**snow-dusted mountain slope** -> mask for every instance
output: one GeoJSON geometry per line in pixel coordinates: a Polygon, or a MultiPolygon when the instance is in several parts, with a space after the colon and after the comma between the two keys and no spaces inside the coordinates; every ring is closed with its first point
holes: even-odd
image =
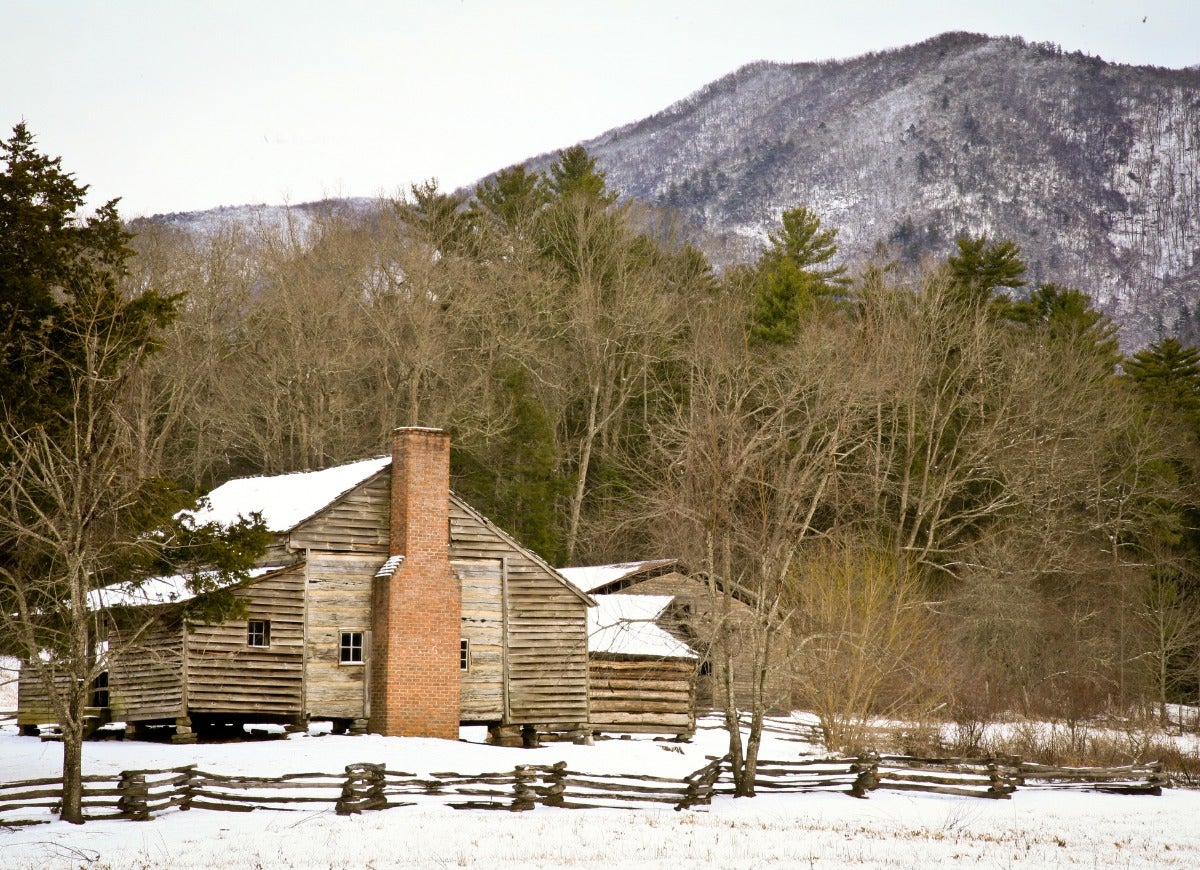
{"type": "MultiPolygon", "coordinates": [[[[920,44],[843,61],[751,64],[650,117],[585,142],[622,195],[679,209],[708,237],[727,240],[708,251],[719,262],[751,257],[783,209],[804,203],[839,230],[843,261],[854,262],[879,254],[910,260],[952,253],[956,236],[985,234],[1018,242],[1027,260],[1031,282],[1054,281],[1084,290],[1121,323],[1124,348],[1132,350],[1167,332],[1200,344],[1200,66],[1179,70],[1125,66],[1020,40],[953,32],[920,44]]],[[[162,216],[158,220],[203,229],[221,220],[282,221],[283,210],[262,207],[162,216]]],[[[369,208],[366,200],[293,206],[289,220],[304,222],[309,210],[332,207],[369,208]]],[[[530,158],[530,168],[545,168],[553,154],[530,158]]]]}
{"type": "Polygon", "coordinates": [[[677,207],[706,230],[758,241],[784,208],[806,203],[840,231],[843,254],[851,260],[870,254],[881,241],[903,258],[949,254],[958,235],[987,233],[1019,242],[1035,281],[1058,281],[1086,290],[1124,324],[1126,344],[1143,344],[1165,329],[1196,338],[1200,285],[1200,71],[1121,66],[1044,45],[968,34],[947,34],[918,45],[840,62],[792,64],[759,63],[744,67],[658,114],[585,143],[624,195],[677,207]]]}

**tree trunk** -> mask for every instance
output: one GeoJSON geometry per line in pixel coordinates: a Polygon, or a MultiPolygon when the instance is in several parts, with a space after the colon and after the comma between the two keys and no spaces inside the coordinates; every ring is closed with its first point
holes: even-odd
{"type": "Polygon", "coordinates": [[[724,638],[722,644],[724,695],[724,709],[726,729],[729,737],[729,755],[731,770],[734,781],[734,796],[747,796],[746,788],[743,749],[741,738],[739,716],[736,703],[733,655],[727,638],[724,638]]]}
{"type": "MultiPolygon", "coordinates": [[[[82,717],[82,710],[75,716],[76,711],[72,710],[72,717],[76,722],[62,724],[62,741],[63,751],[61,820],[75,824],[84,823],[82,808],[82,731],[76,724],[82,717]]],[[[76,706],[74,698],[71,706],[76,706]]]]}
{"type": "Polygon", "coordinates": [[[588,418],[578,466],[576,488],[571,502],[568,534],[566,544],[566,564],[573,564],[574,553],[577,544],[582,505],[586,492],[586,485],[592,451],[597,432],[597,407],[599,400],[599,385],[594,385],[588,407],[588,418]]]}

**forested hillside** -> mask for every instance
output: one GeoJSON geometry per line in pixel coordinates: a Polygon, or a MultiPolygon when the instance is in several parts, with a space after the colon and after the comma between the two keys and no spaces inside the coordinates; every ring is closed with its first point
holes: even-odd
{"type": "MultiPolygon", "coordinates": [[[[1112,323],[1076,284],[1066,261],[1032,261],[1024,245],[977,225],[917,263],[895,246],[861,262],[845,253],[863,234],[796,198],[777,211],[745,263],[716,270],[674,212],[629,199],[582,146],[561,151],[540,171],[514,166],[460,195],[422,184],[396,202],[328,204],[269,220],[216,222],[201,233],[156,220],[135,222],[129,239],[106,210],[103,255],[65,261],[95,265],[116,315],[87,323],[98,341],[146,307],[136,358],[115,377],[63,357],[62,337],[35,318],[2,349],[24,380],[21,395],[78,426],[98,418],[119,479],[134,484],[114,508],[145,526],[169,507],[167,479],[200,493],[232,476],[320,468],[382,452],[395,425],[443,426],[452,432],[454,487],[472,503],[556,565],[677,556],[716,594],[751,602],[753,629],[735,636],[753,646],[758,694],[737,702],[758,714],[772,702],[817,710],[831,747],[854,748],[868,715],[952,715],[967,723],[1003,710],[1069,717],[1153,709],[1200,693],[1200,450],[1200,353],[1169,338],[1124,358],[1112,323]],[[66,361],[77,380],[102,386],[103,401],[83,419],[50,375],[66,361]],[[769,700],[762,673],[783,668],[794,695],[769,700]]],[[[3,507],[13,541],[31,542],[16,521],[38,514],[45,497],[27,486],[29,431],[53,446],[56,430],[16,415],[6,393],[3,507]]],[[[1014,44],[951,37],[944,45],[984,52],[1036,51],[1014,44]]],[[[733,635],[720,625],[698,643],[714,658],[729,654],[733,635]]],[[[5,299],[20,308],[21,267],[3,273],[5,299]]],[[[56,311],[52,285],[42,281],[39,298],[56,311]]],[[[33,246],[13,239],[4,249],[26,257],[33,246]]],[[[1036,239],[1060,234],[1050,213],[1036,239]]],[[[23,128],[8,147],[32,148],[23,128]]],[[[97,466],[83,450],[81,474],[97,466]]]]}
{"type": "Polygon", "coordinates": [[[1195,310],[1200,301],[1200,71],[1121,66],[1042,44],[962,33],[944,35],[917,45],[843,61],[792,64],[758,63],[740,69],[660,113],[584,143],[622,192],[639,200],[680,208],[698,227],[733,239],[724,259],[749,257],[785,208],[804,202],[841,231],[842,254],[850,263],[872,254],[879,243],[903,259],[951,254],[957,236],[984,234],[1017,241],[1036,280],[1059,280],[1083,289],[1122,324],[1124,345],[1134,349],[1170,332],[1193,343],[1199,334],[1195,310]]]}
{"type": "MultiPolygon", "coordinates": [[[[951,32],[913,46],[840,61],[750,64],[656,114],[583,143],[623,196],[680,213],[717,267],[751,261],[784,210],[803,202],[840,231],[840,260],[855,265],[877,256],[916,263],[923,255],[943,259],[953,252],[956,237],[985,235],[1018,242],[1032,278],[1081,288],[1119,325],[1122,346],[1131,352],[1170,334],[1192,345],[1200,339],[1200,71],[1125,66],[1035,42],[951,32]]],[[[210,228],[232,218],[251,224],[282,219],[281,207],[239,208],[160,216],[157,220],[187,228],[210,228]]],[[[551,153],[529,160],[530,169],[545,170],[555,157],[551,153]]],[[[322,204],[292,208],[292,218],[311,216],[322,204]]],[[[349,200],[338,207],[367,208],[364,200],[349,200]]]]}
{"type": "Polygon", "coordinates": [[[679,555],[698,573],[749,591],[761,605],[762,637],[802,637],[784,660],[766,663],[795,672],[798,703],[824,711],[833,743],[853,743],[849,724],[872,712],[902,709],[1092,711],[1195,696],[1200,663],[1196,525],[1200,372],[1196,351],[1167,340],[1123,361],[1112,324],[1082,293],[1029,268],[1024,249],[1008,240],[962,237],[945,257],[918,265],[884,260],[852,270],[842,265],[840,228],[803,206],[784,211],[749,264],[715,273],[703,252],[677,241],[670,214],[626,202],[585,150],[573,147],[557,156],[545,173],[506,169],[465,197],[419,185],[406,200],[312,213],[299,224],[250,227],[240,220],[205,234],[140,223],[131,283],[184,294],[182,310],[129,399],[130,432],[146,468],[202,489],[233,475],[318,468],[381,451],[394,425],[442,425],[453,432],[455,487],[482,510],[559,565],[679,555]]]}

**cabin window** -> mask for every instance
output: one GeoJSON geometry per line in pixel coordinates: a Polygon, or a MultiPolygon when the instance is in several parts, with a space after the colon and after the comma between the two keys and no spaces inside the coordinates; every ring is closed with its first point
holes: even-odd
{"type": "Polygon", "coordinates": [[[341,631],[339,645],[339,664],[360,664],[364,663],[363,652],[364,631],[341,631]]]}
{"type": "Polygon", "coordinates": [[[270,647],[270,620],[248,620],[247,645],[251,647],[270,647]]]}
{"type": "Polygon", "coordinates": [[[470,671],[470,643],[469,639],[460,639],[460,671],[470,671]]]}
{"type": "Polygon", "coordinates": [[[90,706],[94,707],[105,708],[109,707],[109,673],[106,671],[99,674],[92,683],[91,690],[90,706]]]}

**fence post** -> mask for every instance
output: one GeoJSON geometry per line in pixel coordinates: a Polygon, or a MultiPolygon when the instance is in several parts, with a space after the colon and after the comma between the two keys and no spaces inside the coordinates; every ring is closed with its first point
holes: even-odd
{"type": "Polygon", "coordinates": [[[1152,787],[1154,795],[1161,795],[1161,788],[1171,786],[1170,776],[1165,773],[1163,761],[1152,762],[1150,766],[1151,772],[1147,779],[1148,784],[1152,787]]]}
{"type": "Polygon", "coordinates": [[[850,766],[850,772],[857,774],[856,778],[849,792],[852,796],[866,799],[868,791],[876,788],[879,784],[878,771],[878,756],[873,753],[865,753],[857,757],[857,761],[850,766]]]}
{"type": "Polygon", "coordinates": [[[674,807],[677,811],[701,804],[707,805],[711,803],[716,783],[719,779],[722,767],[728,756],[714,760],[686,777],[687,791],[683,799],[674,807]]]}
{"type": "Polygon", "coordinates": [[[511,807],[512,811],[523,811],[533,809],[536,802],[536,793],[532,787],[532,783],[537,774],[529,765],[517,765],[514,770],[514,799],[511,807]]]}
{"type": "Polygon", "coordinates": [[[117,809],[124,817],[134,820],[142,821],[151,819],[147,805],[148,791],[144,774],[122,771],[118,787],[121,793],[117,803],[117,809]]]}
{"type": "Polygon", "coordinates": [[[543,775],[542,780],[545,785],[539,790],[544,806],[562,806],[564,802],[566,762],[560,761],[551,766],[542,768],[543,775]]]}
{"type": "Polygon", "coordinates": [[[187,811],[191,809],[197,786],[198,775],[196,765],[192,764],[186,766],[183,770],[184,780],[180,786],[181,797],[179,806],[181,811],[187,811]]]}
{"type": "Polygon", "coordinates": [[[357,763],[345,766],[346,779],[341,796],[335,805],[335,812],[340,815],[347,815],[363,811],[386,808],[387,802],[384,786],[386,781],[384,764],[357,763]]]}
{"type": "Polygon", "coordinates": [[[987,769],[990,783],[987,795],[993,798],[1009,798],[1010,794],[1017,789],[1011,778],[1004,773],[997,758],[991,755],[987,760],[987,769]]]}

